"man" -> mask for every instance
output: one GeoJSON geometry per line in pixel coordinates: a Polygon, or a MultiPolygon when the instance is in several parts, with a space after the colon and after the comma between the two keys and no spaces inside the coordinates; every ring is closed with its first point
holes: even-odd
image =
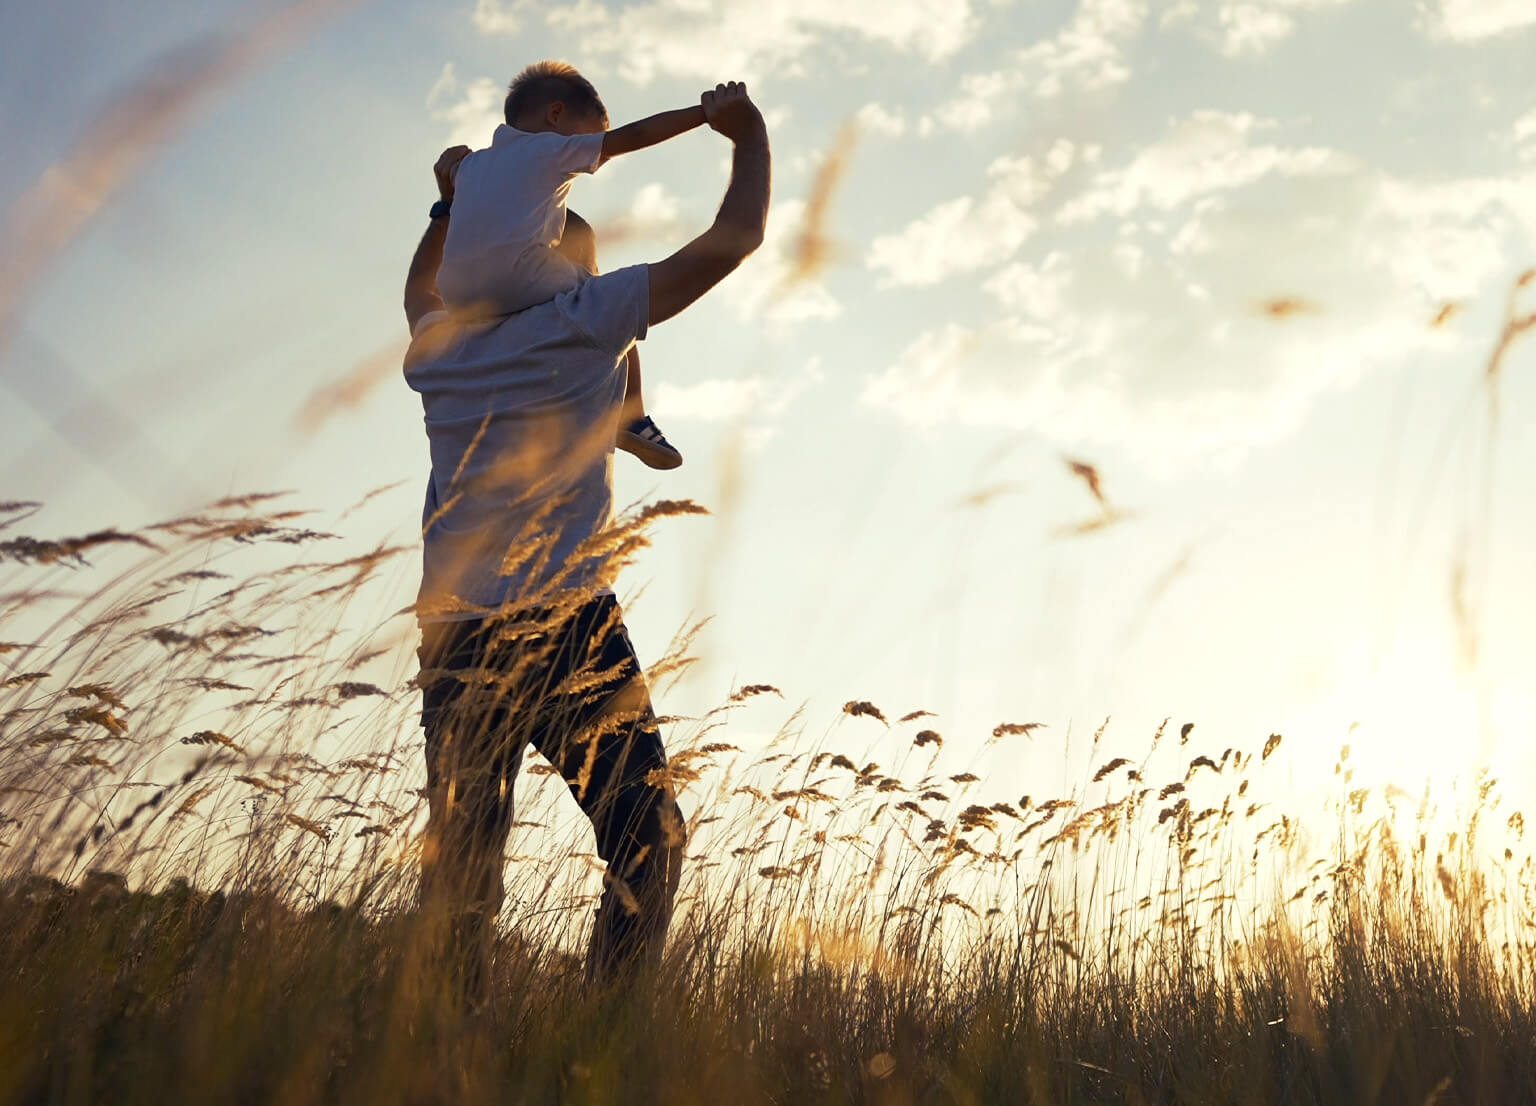
{"type": "MultiPolygon", "coordinates": [[[[603,532],[611,514],[611,459],[630,349],[654,325],[677,315],[711,289],[761,244],[769,197],[770,159],[766,128],[744,85],[732,82],[700,98],[708,125],[734,143],[731,179],[711,228],[665,260],[592,277],[554,300],[493,322],[459,322],[445,310],[434,282],[451,213],[452,168],[464,149],[447,150],[435,168],[442,198],[412,262],[404,296],[413,339],[405,359],[406,380],[422,397],[432,461],[424,518],[424,569],[418,611],[430,815],[423,846],[422,899],[427,916],[444,922],[454,988],[472,1004],[484,998],[491,928],[503,902],[503,851],[512,820],[511,786],[524,745],[531,742],[558,769],[592,823],[607,872],[587,959],[589,979],[608,982],[660,957],[678,880],[684,832],[666,775],[666,755],[641,672],[608,581],[603,532]]],[[[573,216],[560,247],[572,260],[596,271],[590,228],[573,216]]]]}

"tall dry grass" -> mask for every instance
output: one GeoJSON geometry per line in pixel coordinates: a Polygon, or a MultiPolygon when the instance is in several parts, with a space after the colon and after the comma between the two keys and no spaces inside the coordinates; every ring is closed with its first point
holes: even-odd
{"type": "MultiPolygon", "coordinates": [[[[1345,748],[1327,813],[1282,810],[1265,769],[1286,752],[1278,734],[1247,748],[1201,749],[1196,727],[1165,724],[1129,756],[1099,728],[1081,785],[1060,795],[1016,794],[947,763],[937,720],[852,700],[820,736],[767,685],[746,685],[703,718],[670,720],[671,772],[690,818],[689,858],[678,917],[661,972],[622,992],[587,990],[576,954],[600,883],[589,837],[542,761],[524,766],[491,1006],[471,1015],[454,1006],[414,912],[415,840],[424,816],[407,618],[350,627],[369,589],[405,551],[386,547],[326,560],[327,537],[275,498],[250,496],[141,530],[54,541],[20,536],[32,505],[5,504],[0,554],[11,565],[1,600],[0,831],[0,1103],[252,1102],[1505,1103],[1536,1101],[1536,875],[1493,781],[1483,780],[1463,823],[1438,818],[1429,797],[1355,789],[1345,748]],[[737,748],[741,713],[789,715],[773,741],[737,748]]],[[[621,557],[637,549],[653,516],[688,509],[681,504],[625,519],[607,544],[621,557]]],[[[1037,723],[1002,722],[987,743],[1046,740],[1037,723]]],[[[685,634],[650,675],[663,680],[687,664],[685,634]]]]}

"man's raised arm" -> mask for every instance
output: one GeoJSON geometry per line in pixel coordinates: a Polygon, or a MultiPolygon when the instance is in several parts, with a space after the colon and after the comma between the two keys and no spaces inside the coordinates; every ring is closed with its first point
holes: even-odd
{"type": "MultiPolygon", "coordinates": [[[[444,310],[444,305],[437,288],[436,277],[442,259],[443,245],[446,238],[449,218],[446,214],[432,218],[411,260],[404,290],[404,308],[410,329],[413,334],[419,320],[430,312],[444,310]]],[[[469,151],[468,146],[456,146],[444,151],[433,168],[443,204],[451,203],[453,195],[453,168],[469,151]]]]}
{"type": "Polygon", "coordinates": [[[734,143],[731,178],[719,210],[711,227],[667,259],[649,266],[649,322],[652,326],[677,314],[708,292],[762,244],[770,194],[770,149],[762,115],[748,97],[745,85],[734,82],[705,93],[700,101],[709,125],[734,143]]]}

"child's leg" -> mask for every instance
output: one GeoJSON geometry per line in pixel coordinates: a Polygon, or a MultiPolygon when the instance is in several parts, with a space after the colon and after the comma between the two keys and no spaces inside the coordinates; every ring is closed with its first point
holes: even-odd
{"type": "MultiPolygon", "coordinates": [[[[633,454],[649,467],[666,470],[682,464],[682,457],[645,413],[638,347],[632,345],[627,354],[626,391],[620,412],[619,429],[616,439],[617,447],[633,454]]],[[[594,230],[577,212],[568,210],[562,238],[555,248],[563,259],[594,275],[598,272],[594,230]]]]}
{"type": "Polygon", "coordinates": [[[632,346],[627,355],[626,393],[621,408],[620,427],[616,443],[618,447],[635,455],[651,468],[670,469],[682,464],[682,456],[671,444],[652,420],[646,415],[641,388],[640,361],[637,348],[632,346]]]}
{"type": "Polygon", "coordinates": [[[491,251],[468,260],[442,266],[438,275],[439,291],[450,310],[471,316],[487,318],[508,315],[551,300],[576,286],[590,274],[558,251],[543,247],[532,247],[509,256],[506,251],[491,251]]]}
{"type": "Polygon", "coordinates": [[[573,211],[567,211],[566,221],[562,236],[554,248],[567,259],[593,275],[598,274],[595,239],[595,233],[590,225],[579,215],[573,211]]]}
{"type": "Polygon", "coordinates": [[[626,394],[621,411],[621,425],[626,426],[645,415],[638,346],[631,346],[627,356],[626,394]]]}

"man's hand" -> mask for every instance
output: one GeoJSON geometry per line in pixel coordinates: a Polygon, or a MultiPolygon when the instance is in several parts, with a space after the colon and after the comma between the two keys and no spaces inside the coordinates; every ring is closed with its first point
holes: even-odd
{"type": "Polygon", "coordinates": [[[709,126],[737,144],[756,138],[766,138],[766,128],[760,112],[748,96],[745,83],[733,82],[717,85],[715,89],[701,94],[701,104],[709,126]]]}
{"type": "MultiPolygon", "coordinates": [[[[443,310],[444,305],[436,285],[436,275],[441,263],[444,243],[447,235],[448,221],[442,218],[432,218],[411,261],[404,292],[404,309],[413,335],[420,320],[431,313],[443,310]]],[[[450,202],[454,194],[455,176],[460,163],[470,151],[467,146],[459,145],[445,150],[435,162],[434,171],[441,199],[450,202]]]]}
{"type": "Polygon", "coordinates": [[[445,201],[451,201],[453,197],[455,179],[458,166],[462,159],[471,152],[469,147],[463,144],[445,149],[433,167],[441,199],[445,201]]]}

